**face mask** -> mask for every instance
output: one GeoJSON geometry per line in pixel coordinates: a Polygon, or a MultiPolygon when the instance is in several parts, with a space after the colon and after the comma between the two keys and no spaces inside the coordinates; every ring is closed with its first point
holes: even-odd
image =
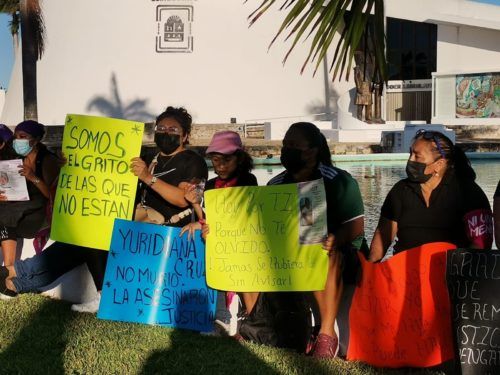
{"type": "Polygon", "coordinates": [[[428,181],[432,176],[432,174],[425,174],[424,172],[427,165],[424,163],[413,161],[408,161],[407,164],[406,168],[406,172],[408,177],[411,182],[422,183],[424,183],[428,181]]]}
{"type": "Polygon", "coordinates": [[[163,153],[168,155],[174,152],[179,147],[181,143],[180,136],[172,134],[164,133],[156,133],[154,139],[155,143],[160,149],[163,153]]]}
{"type": "Polygon", "coordinates": [[[280,159],[282,164],[288,172],[295,173],[303,169],[306,163],[302,158],[302,150],[286,147],[282,147],[281,151],[281,155],[280,159]]]}
{"type": "Polygon", "coordinates": [[[21,156],[25,156],[29,154],[32,150],[33,147],[29,145],[29,140],[27,139],[15,139],[13,142],[13,148],[16,153],[21,156]]]}

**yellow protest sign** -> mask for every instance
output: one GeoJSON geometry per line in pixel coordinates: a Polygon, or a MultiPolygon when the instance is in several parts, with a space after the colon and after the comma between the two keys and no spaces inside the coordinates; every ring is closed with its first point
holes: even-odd
{"type": "Polygon", "coordinates": [[[107,118],[67,114],[63,138],[62,149],[67,161],[60,172],[54,206],[51,233],[51,238],[57,241],[105,250],[109,250],[114,220],[115,218],[132,219],[138,178],[130,172],[130,159],[140,155],[144,127],[143,123],[107,118]]]}
{"type": "Polygon", "coordinates": [[[328,266],[328,256],[321,243],[326,233],[326,204],[323,180],[299,184],[294,184],[259,187],[237,187],[212,190],[205,192],[206,213],[210,231],[207,237],[206,258],[207,285],[215,289],[244,292],[249,291],[299,291],[324,290],[328,266]]]}

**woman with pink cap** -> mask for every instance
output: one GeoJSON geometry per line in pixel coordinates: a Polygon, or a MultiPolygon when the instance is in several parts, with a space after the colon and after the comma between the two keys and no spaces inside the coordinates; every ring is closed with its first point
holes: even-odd
{"type": "MultiPolygon", "coordinates": [[[[217,177],[208,180],[205,186],[205,190],[241,186],[257,186],[257,178],[250,172],[253,168],[253,162],[252,158],[244,149],[239,134],[233,131],[222,131],[215,133],[206,151],[207,157],[211,160],[215,173],[217,177]]],[[[219,292],[220,299],[217,303],[215,326],[232,335],[236,334],[236,313],[229,312],[229,306],[236,302],[233,298],[236,294],[232,292],[219,292]]],[[[183,228],[182,233],[189,230],[191,234],[197,229],[203,229],[203,238],[208,232],[208,226],[204,221],[199,196],[194,185],[187,190],[186,196],[186,200],[190,201],[193,205],[200,218],[199,222],[192,223],[183,228]]],[[[243,301],[247,312],[251,311],[258,297],[258,293],[242,293],[243,301]]]]}

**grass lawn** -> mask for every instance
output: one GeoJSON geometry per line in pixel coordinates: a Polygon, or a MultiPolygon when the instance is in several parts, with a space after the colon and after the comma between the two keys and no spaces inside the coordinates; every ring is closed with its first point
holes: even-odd
{"type": "Polygon", "coordinates": [[[53,300],[37,295],[23,295],[12,301],[0,301],[0,374],[208,374],[380,374],[414,374],[437,373],[423,370],[378,370],[366,365],[339,359],[319,361],[288,351],[247,343],[241,344],[232,339],[203,336],[192,332],[135,324],[121,323],[98,320],[94,315],[73,313],[67,303],[53,300]]]}

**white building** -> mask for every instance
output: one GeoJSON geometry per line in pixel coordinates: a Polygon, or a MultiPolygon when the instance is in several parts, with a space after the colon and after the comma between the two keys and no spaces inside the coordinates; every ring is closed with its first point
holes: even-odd
{"type": "MultiPolygon", "coordinates": [[[[498,123],[497,119],[458,119],[455,115],[455,75],[466,73],[500,72],[500,6],[467,0],[386,0],[388,51],[391,78],[384,102],[386,125],[365,124],[353,116],[353,82],[332,83],[329,74],[322,69],[314,78],[310,66],[302,76],[299,72],[308,49],[308,42],[298,46],[284,67],[281,62],[290,44],[278,40],[268,53],[267,47],[284,17],[278,11],[267,14],[249,29],[247,17],[261,2],[255,1],[242,2],[231,0],[72,0],[45,0],[43,4],[47,33],[47,47],[44,57],[38,64],[38,100],[39,120],[48,125],[63,124],[66,113],[83,113],[150,120],[168,105],[185,106],[193,115],[196,123],[221,123],[236,118],[239,123],[266,121],[271,123],[270,137],[276,139],[293,120],[314,118],[313,114],[336,111],[332,121],[319,124],[334,138],[345,141],[379,140],[381,130],[398,129],[408,120],[432,121],[436,123],[498,123]],[[431,116],[431,79],[434,72],[436,98],[431,116]]],[[[23,119],[20,53],[18,53],[0,121],[13,126],[23,119]]]]}

